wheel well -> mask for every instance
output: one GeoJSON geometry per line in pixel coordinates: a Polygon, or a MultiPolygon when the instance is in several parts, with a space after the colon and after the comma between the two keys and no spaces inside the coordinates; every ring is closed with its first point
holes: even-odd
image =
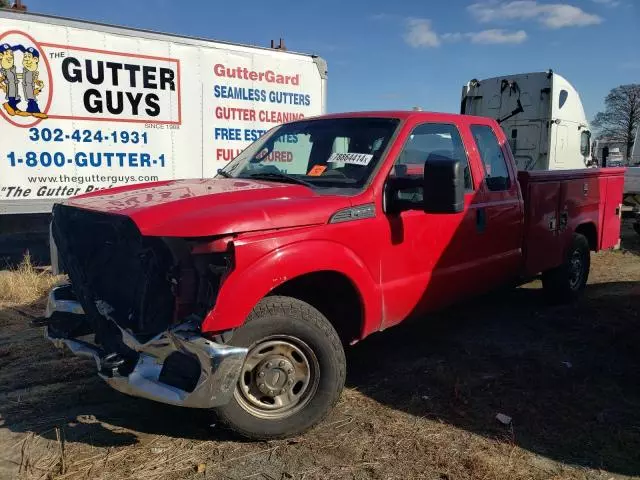
{"type": "Polygon", "coordinates": [[[346,344],[360,337],[363,320],[363,309],[360,294],[354,285],[347,277],[340,273],[332,271],[321,271],[300,276],[288,281],[271,291],[269,295],[281,295],[296,298],[310,304],[322,313],[335,328],[342,341],[346,344]]]}
{"type": "Polygon", "coordinates": [[[584,235],[587,239],[590,249],[594,251],[597,250],[598,241],[597,240],[597,231],[595,225],[592,223],[586,223],[578,226],[575,231],[576,233],[584,235]]]}

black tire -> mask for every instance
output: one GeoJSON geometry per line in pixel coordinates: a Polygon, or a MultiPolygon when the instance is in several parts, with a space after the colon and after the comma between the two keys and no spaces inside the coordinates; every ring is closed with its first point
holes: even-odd
{"type": "MultiPolygon", "coordinates": [[[[346,363],[344,351],[339,337],[333,326],[317,309],[298,299],[280,296],[271,296],[264,299],[254,308],[244,325],[235,331],[228,344],[250,348],[243,369],[249,369],[251,352],[258,348],[256,355],[265,355],[251,372],[242,372],[230,403],[215,409],[218,416],[228,427],[245,437],[260,440],[283,438],[298,435],[310,429],[323,420],[337,403],[345,383],[346,363]],[[301,403],[287,415],[266,418],[261,415],[273,415],[271,411],[262,412],[254,403],[260,399],[257,384],[261,382],[261,387],[265,387],[264,381],[257,378],[258,372],[262,375],[268,358],[275,358],[274,365],[282,357],[260,353],[260,346],[280,342],[290,342],[304,354],[310,371],[316,368],[317,372],[313,392],[311,380],[305,386],[306,403],[301,403]],[[258,396],[250,396],[249,391],[255,392],[258,396]]],[[[289,378],[284,370],[272,368],[266,372],[268,378],[289,378]]],[[[288,389],[293,392],[298,383],[288,389]]],[[[300,365],[291,365],[296,369],[300,365]]],[[[269,394],[275,393],[270,389],[269,394]]]]}
{"type": "Polygon", "coordinates": [[[590,269],[590,249],[588,240],[584,235],[575,233],[574,232],[571,245],[568,251],[564,262],[561,266],[543,273],[542,278],[543,286],[545,293],[550,300],[554,302],[571,302],[578,298],[582,293],[587,283],[590,269]]]}

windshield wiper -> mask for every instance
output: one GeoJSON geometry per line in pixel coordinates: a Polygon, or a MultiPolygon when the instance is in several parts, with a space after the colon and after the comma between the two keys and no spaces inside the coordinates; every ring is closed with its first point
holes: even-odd
{"type": "Polygon", "coordinates": [[[269,180],[269,179],[285,181],[291,183],[303,185],[313,189],[314,185],[311,183],[296,177],[280,172],[263,172],[261,173],[254,173],[249,175],[250,178],[269,180]]]}
{"type": "Polygon", "coordinates": [[[221,169],[218,169],[217,172],[218,175],[220,175],[225,178],[233,178],[233,176],[229,173],[221,169]]]}

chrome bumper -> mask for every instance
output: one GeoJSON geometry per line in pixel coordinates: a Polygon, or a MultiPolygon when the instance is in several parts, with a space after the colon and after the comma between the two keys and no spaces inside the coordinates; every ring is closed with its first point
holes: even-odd
{"type": "MultiPolygon", "coordinates": [[[[223,345],[209,340],[201,336],[195,323],[186,322],[163,332],[144,344],[137,341],[131,334],[120,328],[125,345],[139,354],[137,363],[129,375],[124,376],[115,371],[110,375],[102,373],[103,367],[100,348],[85,338],[62,338],[52,335],[48,326],[45,327],[45,336],[58,348],[66,347],[77,356],[93,358],[98,369],[98,375],[113,388],[123,393],[172,405],[195,408],[210,408],[226,404],[231,398],[240,374],[247,352],[246,348],[223,345]],[[194,389],[189,392],[160,381],[160,376],[166,357],[175,352],[180,352],[196,359],[200,366],[200,376],[194,389]]],[[[83,307],[75,300],[71,299],[70,289],[68,285],[54,288],[49,295],[44,319],[51,319],[56,313],[84,315],[83,307]]]]}

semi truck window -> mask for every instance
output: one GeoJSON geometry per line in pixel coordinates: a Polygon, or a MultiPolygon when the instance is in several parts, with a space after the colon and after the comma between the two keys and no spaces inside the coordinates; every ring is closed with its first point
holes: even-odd
{"type": "Polygon", "coordinates": [[[568,97],[568,91],[563,89],[563,90],[560,91],[559,96],[559,109],[561,109],[564,105],[565,104],[568,97]]]}
{"type": "Polygon", "coordinates": [[[437,155],[461,160],[464,165],[465,189],[474,190],[468,161],[462,140],[456,126],[450,124],[426,123],[415,127],[397,159],[393,169],[391,175],[422,175],[424,163],[430,155],[437,155]]]}
{"type": "Polygon", "coordinates": [[[503,152],[491,127],[484,125],[472,125],[471,130],[479,152],[482,161],[485,167],[485,178],[488,189],[494,191],[508,190],[510,186],[510,179],[507,164],[503,152]]]}

